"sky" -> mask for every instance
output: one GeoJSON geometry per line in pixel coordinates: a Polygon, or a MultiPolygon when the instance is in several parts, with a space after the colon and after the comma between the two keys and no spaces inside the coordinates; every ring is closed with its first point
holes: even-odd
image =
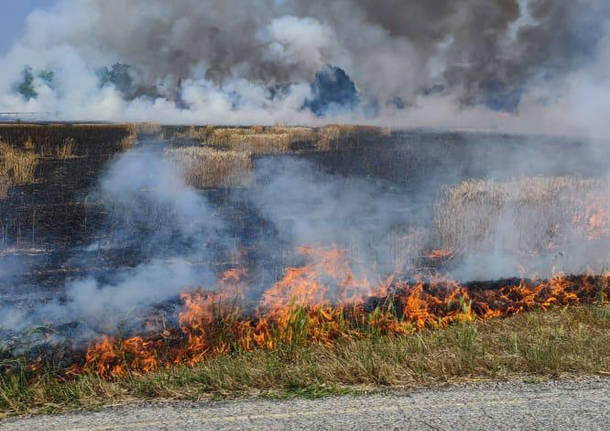
{"type": "Polygon", "coordinates": [[[25,19],[31,11],[37,8],[46,7],[55,3],[55,0],[8,0],[2,2],[2,6],[3,12],[0,16],[0,55],[4,55],[11,46],[23,32],[25,19]]]}

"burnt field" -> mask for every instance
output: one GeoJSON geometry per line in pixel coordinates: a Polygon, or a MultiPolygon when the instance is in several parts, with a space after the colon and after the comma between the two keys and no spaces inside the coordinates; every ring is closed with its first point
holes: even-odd
{"type": "MultiPolygon", "coordinates": [[[[341,339],[375,331],[387,335],[406,335],[414,331],[568,305],[607,302],[610,240],[607,145],[574,139],[470,133],[399,131],[357,126],[297,127],[175,127],[151,125],[61,125],[0,125],[0,297],[2,312],[0,331],[4,359],[24,354],[34,370],[49,361],[59,366],[61,376],[93,372],[105,378],[152,371],[178,363],[194,365],[211,356],[239,350],[274,349],[283,344],[306,343],[330,345],[341,339]]],[[[10,374],[16,366],[9,360],[2,370],[10,374]]]]}

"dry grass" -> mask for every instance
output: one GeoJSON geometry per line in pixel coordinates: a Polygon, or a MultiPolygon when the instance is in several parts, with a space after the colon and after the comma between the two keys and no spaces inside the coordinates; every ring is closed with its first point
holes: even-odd
{"type": "Polygon", "coordinates": [[[201,127],[193,126],[176,134],[177,138],[188,138],[198,140],[204,145],[222,149],[249,152],[253,154],[267,154],[290,153],[305,151],[338,151],[358,147],[362,142],[361,137],[369,135],[387,136],[391,135],[391,130],[367,126],[331,125],[316,129],[307,127],[269,126],[237,127],[215,127],[210,125],[201,127]]]}
{"type": "Polygon", "coordinates": [[[299,142],[315,142],[317,137],[313,129],[300,127],[274,127],[264,128],[261,126],[256,126],[252,128],[218,128],[211,130],[208,128],[204,129],[207,134],[203,141],[207,145],[218,148],[247,152],[255,154],[264,154],[287,153],[294,150],[293,145],[299,142]]]}
{"type": "Polygon", "coordinates": [[[606,376],[610,371],[610,306],[589,306],[553,310],[548,312],[530,312],[509,318],[460,324],[444,330],[429,330],[402,337],[383,336],[373,333],[358,339],[347,339],[330,348],[319,345],[293,345],[280,347],[272,351],[237,352],[233,354],[216,356],[194,367],[177,366],[142,376],[133,374],[115,381],[105,381],[91,374],[66,381],[55,377],[51,371],[42,377],[33,380],[24,373],[0,376],[0,410],[4,415],[59,411],[78,408],[92,408],[127,400],[160,398],[181,399],[196,399],[257,394],[276,397],[295,396],[316,396],[383,387],[417,387],[482,379],[543,378],[601,374],[606,376]]]}
{"type": "Polygon", "coordinates": [[[202,141],[206,141],[211,135],[214,132],[215,128],[214,126],[190,126],[186,131],[177,133],[176,136],[178,138],[187,138],[196,139],[202,141]]]}
{"type": "Polygon", "coordinates": [[[7,179],[14,185],[23,185],[35,182],[34,174],[39,162],[40,155],[30,150],[22,150],[16,149],[4,142],[0,141],[0,177],[7,179]]]}
{"type": "Polygon", "coordinates": [[[233,151],[224,151],[206,147],[187,147],[166,150],[166,155],[179,165],[185,177],[185,181],[191,186],[200,188],[245,186],[249,183],[252,170],[252,162],[250,153],[233,151]]]}
{"type": "Polygon", "coordinates": [[[317,143],[317,149],[321,151],[338,151],[357,148],[364,142],[362,138],[369,136],[387,137],[391,136],[392,131],[388,128],[381,128],[373,126],[345,125],[329,125],[318,130],[319,137],[317,143]]]}
{"type": "MultiPolygon", "coordinates": [[[[281,126],[224,127],[209,126],[193,126],[172,131],[171,127],[165,129],[164,133],[178,139],[182,138],[198,140],[203,145],[221,149],[246,152],[256,154],[298,153],[304,151],[340,151],[356,148],[372,136],[386,137],[390,135],[392,130],[369,126],[343,125],[331,125],[320,128],[281,126]]],[[[54,124],[47,125],[37,124],[0,124],[0,139],[15,148],[32,150],[41,155],[53,155],[66,139],[75,139],[73,149],[76,155],[80,156],[77,150],[97,153],[113,150],[126,151],[134,145],[139,135],[156,134],[163,132],[161,125],[156,123],[126,123],[124,124],[54,124]]]]}
{"type": "Polygon", "coordinates": [[[64,160],[72,158],[75,156],[74,151],[75,146],[75,142],[74,138],[67,137],[69,138],[65,138],[63,143],[57,147],[55,155],[58,159],[64,160]]]}
{"type": "Polygon", "coordinates": [[[142,122],[140,123],[132,123],[127,126],[132,134],[155,134],[161,132],[162,128],[160,123],[148,122],[142,122]]]}
{"type": "Polygon", "coordinates": [[[319,138],[317,146],[319,150],[325,151],[329,151],[335,149],[338,144],[341,137],[345,135],[347,131],[338,126],[328,126],[319,130],[319,138]]]}
{"type": "Polygon", "coordinates": [[[160,125],[145,124],[52,124],[48,125],[36,124],[0,124],[0,140],[15,149],[37,153],[41,157],[62,157],[62,154],[69,157],[82,156],[97,154],[110,154],[130,148],[134,143],[138,133],[151,133],[160,125]],[[64,153],[63,147],[72,150],[64,153]],[[66,147],[66,143],[70,143],[69,148],[66,147]]]}
{"type": "Polygon", "coordinates": [[[133,133],[130,133],[130,134],[126,136],[119,141],[119,145],[121,149],[123,152],[127,151],[131,148],[133,147],[137,140],[137,134],[133,133]]]}
{"type": "Polygon", "coordinates": [[[483,250],[501,244],[516,244],[516,248],[528,252],[539,252],[548,247],[551,242],[561,240],[563,235],[568,235],[573,226],[574,220],[587,211],[587,197],[594,193],[608,189],[608,185],[596,180],[581,179],[569,177],[528,177],[502,182],[479,180],[468,180],[456,186],[444,188],[435,208],[435,220],[442,247],[460,253],[466,253],[483,250]],[[510,232],[510,238],[503,234],[510,232]]]}
{"type": "Polygon", "coordinates": [[[8,193],[12,185],[10,179],[2,174],[0,174],[0,200],[4,200],[8,197],[8,193]]]}

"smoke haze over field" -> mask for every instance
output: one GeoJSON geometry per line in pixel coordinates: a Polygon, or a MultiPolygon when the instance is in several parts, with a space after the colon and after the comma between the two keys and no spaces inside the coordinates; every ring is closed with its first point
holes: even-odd
{"type": "MultiPolygon", "coordinates": [[[[453,159],[453,172],[441,179],[439,172],[447,173],[447,166],[423,169],[422,181],[410,191],[388,180],[334,173],[299,157],[268,157],[257,160],[252,187],[230,190],[225,201],[215,201],[212,194],[187,186],[178,165],[164,155],[157,142],[148,142],[114,158],[88,196],[104,205],[104,219],[91,242],[74,246],[56,267],[80,269],[78,275],[67,275],[56,292],[45,292],[28,284],[29,271],[18,255],[0,258],[0,281],[18,287],[0,303],[0,333],[48,325],[53,328],[78,322],[66,335],[75,344],[100,334],[143,330],[143,319],[156,307],[175,308],[178,295],[199,288],[216,289],[226,266],[243,268],[249,279],[241,292],[256,304],[264,292],[289,270],[300,247],[344,250],[353,274],[376,285],[391,275],[407,279],[422,275],[421,259],[441,245],[465,254],[442,270],[442,274],[463,282],[534,274],[545,278],[560,270],[575,273],[603,270],[608,257],[606,237],[591,241],[579,230],[583,225],[575,222],[582,214],[589,192],[600,192],[600,214],[608,214],[608,182],[562,177],[535,177],[506,183],[500,180],[476,183],[457,192],[458,200],[437,201],[445,222],[440,226],[428,200],[436,199],[444,181],[456,182],[464,160],[453,159]],[[224,216],[239,209],[238,216],[224,216]],[[458,198],[469,193],[472,199],[458,198]]],[[[550,162],[538,172],[551,175],[562,166],[550,162]]],[[[500,168],[485,164],[488,176],[502,178],[500,168]]],[[[465,158],[475,160],[483,153],[471,148],[465,158]]],[[[529,151],[531,158],[538,157],[542,149],[529,151]]],[[[587,220],[598,213],[584,211],[587,220]]],[[[337,286],[328,280],[330,290],[337,286]]],[[[56,342],[64,335],[59,330],[56,342]]]]}
{"type": "Polygon", "coordinates": [[[610,5],[605,0],[503,0],[483,1],[411,0],[257,1],[142,0],[61,0],[52,8],[31,13],[23,36],[0,61],[0,111],[57,112],[59,118],[74,120],[145,120],[169,123],[277,123],[364,122],[397,126],[498,129],[507,131],[604,135],[607,130],[610,57],[610,5]],[[347,103],[321,107],[307,102],[313,100],[343,100],[332,95],[320,95],[316,76],[330,65],[340,71],[336,87],[323,85],[325,92],[341,94],[353,82],[358,94],[347,103]],[[100,71],[117,64],[128,65],[110,79],[100,79],[100,71]],[[31,78],[23,87],[25,66],[32,66],[31,78]]]}

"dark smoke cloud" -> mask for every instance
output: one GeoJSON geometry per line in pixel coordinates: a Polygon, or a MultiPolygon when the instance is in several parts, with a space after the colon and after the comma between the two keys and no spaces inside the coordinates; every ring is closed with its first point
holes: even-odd
{"type": "MultiPolygon", "coordinates": [[[[430,85],[442,83],[446,88],[458,90],[461,102],[469,104],[486,103],[490,91],[496,101],[505,92],[509,111],[514,105],[515,94],[534,78],[551,77],[579,68],[592,59],[596,44],[604,36],[603,17],[607,17],[610,9],[607,2],[594,0],[561,1],[551,0],[487,0],[483,1],[461,0],[415,0],[411,1],[389,0],[341,0],[330,3],[323,0],[293,1],[292,6],[301,16],[314,16],[333,27],[359,65],[353,69],[357,82],[373,81],[390,95],[393,90],[406,97],[405,84],[411,93],[430,85]],[[402,59],[408,61],[409,72],[398,70],[406,79],[385,80],[377,79],[392,73],[392,68],[399,65],[402,59]],[[430,61],[436,58],[442,63],[442,70],[430,71],[430,61]],[[383,55],[392,55],[398,58],[392,65],[383,61],[383,55]],[[370,70],[365,64],[374,58],[370,70]]],[[[503,109],[500,104],[491,102],[492,107],[503,109]]]]}

